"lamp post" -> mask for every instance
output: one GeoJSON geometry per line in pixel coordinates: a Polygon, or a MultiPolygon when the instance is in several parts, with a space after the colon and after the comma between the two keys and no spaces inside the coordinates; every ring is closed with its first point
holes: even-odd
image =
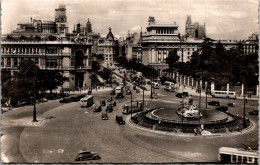
{"type": "Polygon", "coordinates": [[[131,120],[132,118],[132,112],[133,114],[132,109],[132,90],[131,93],[131,120]]]}
{"type": "Polygon", "coordinates": [[[35,93],[36,87],[36,77],[34,77],[34,95],[33,99],[34,97],[33,102],[34,107],[33,114],[33,122],[37,122],[36,115],[36,96],[35,95],[36,91],[35,93]]]}

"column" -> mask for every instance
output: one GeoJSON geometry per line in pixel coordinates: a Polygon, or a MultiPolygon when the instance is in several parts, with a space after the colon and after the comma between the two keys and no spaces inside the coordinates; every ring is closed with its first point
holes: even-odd
{"type": "Polygon", "coordinates": [[[189,84],[189,75],[187,78],[187,84],[189,87],[190,82],[189,84]]]}
{"type": "Polygon", "coordinates": [[[256,90],[256,95],[258,98],[259,94],[259,85],[257,85],[256,90]]]}
{"type": "Polygon", "coordinates": [[[194,79],[192,77],[192,82],[191,86],[193,87],[194,83],[194,79]]]}
{"type": "Polygon", "coordinates": [[[4,68],[7,64],[7,58],[4,58],[4,68]]]}
{"type": "Polygon", "coordinates": [[[227,92],[229,92],[229,84],[227,84],[227,92]]]}
{"type": "Polygon", "coordinates": [[[176,72],[176,82],[180,82],[178,80],[179,77],[178,72],[176,72]]]}
{"type": "Polygon", "coordinates": [[[215,86],[214,82],[211,82],[211,93],[215,91],[215,86]]]}
{"type": "Polygon", "coordinates": [[[198,92],[198,81],[194,81],[196,82],[195,87],[198,92]]]}
{"type": "Polygon", "coordinates": [[[200,88],[202,91],[202,80],[200,80],[200,88]]]}
{"type": "Polygon", "coordinates": [[[13,58],[9,58],[11,59],[11,67],[13,67],[14,63],[14,59],[13,58]]]}
{"type": "Polygon", "coordinates": [[[244,96],[244,84],[242,84],[241,87],[241,96],[244,96]]]}
{"type": "Polygon", "coordinates": [[[183,79],[183,85],[185,85],[185,81],[186,77],[184,74],[183,79]]]}
{"type": "Polygon", "coordinates": [[[205,94],[207,90],[207,85],[208,85],[206,80],[205,83],[205,94]]]}
{"type": "Polygon", "coordinates": [[[172,75],[173,80],[175,78],[175,74],[177,73],[173,72],[172,75]]]}

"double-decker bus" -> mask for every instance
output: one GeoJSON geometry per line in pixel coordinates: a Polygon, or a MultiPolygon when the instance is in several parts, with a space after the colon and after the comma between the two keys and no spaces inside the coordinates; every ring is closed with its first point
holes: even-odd
{"type": "Polygon", "coordinates": [[[219,148],[219,153],[218,158],[221,164],[222,163],[227,163],[244,164],[258,164],[258,160],[259,154],[258,156],[258,151],[254,150],[247,150],[239,148],[238,148],[223,147],[219,148]]]}
{"type": "Polygon", "coordinates": [[[228,98],[231,98],[236,99],[236,92],[232,91],[215,91],[217,90],[214,91],[211,93],[212,97],[228,98]]]}
{"type": "Polygon", "coordinates": [[[80,103],[82,107],[86,107],[92,105],[94,101],[93,96],[94,95],[89,95],[85,97],[81,99],[80,98],[80,103]]]}

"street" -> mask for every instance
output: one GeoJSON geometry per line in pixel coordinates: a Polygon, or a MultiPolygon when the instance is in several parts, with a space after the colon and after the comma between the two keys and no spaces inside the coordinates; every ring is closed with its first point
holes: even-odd
{"type": "MultiPolygon", "coordinates": [[[[108,113],[109,120],[101,120],[101,113],[97,113],[93,112],[94,106],[86,108],[81,108],[79,102],[65,103],[58,103],[58,100],[51,101],[37,105],[37,119],[42,121],[34,125],[32,124],[32,106],[21,107],[16,110],[2,114],[2,151],[8,159],[9,162],[20,163],[26,162],[31,163],[37,162],[42,163],[72,163],[80,150],[86,150],[99,153],[102,159],[87,161],[89,163],[162,163],[185,162],[218,162],[218,148],[223,146],[244,148],[249,147],[256,150],[258,146],[258,116],[247,116],[254,122],[254,126],[242,133],[224,134],[220,135],[203,137],[199,136],[178,134],[171,134],[148,131],[135,127],[126,120],[131,115],[123,115],[126,125],[118,125],[115,121],[115,115],[121,115],[122,103],[130,100],[130,95],[126,95],[123,99],[116,100],[117,104],[112,113],[108,113]]],[[[179,103],[181,99],[174,96],[177,92],[165,92],[162,88],[156,91],[160,100],[165,100],[165,106],[179,103]]],[[[224,105],[231,101],[235,103],[236,107],[228,109],[230,112],[239,115],[243,114],[242,107],[243,100],[233,100],[208,98],[208,101],[213,100],[218,100],[224,105]]],[[[100,89],[93,92],[95,105],[98,105],[100,100],[107,99],[110,97],[110,89],[100,89]]],[[[149,90],[145,94],[145,100],[148,100],[147,109],[162,106],[157,104],[155,99],[149,100],[150,96],[149,90]]],[[[247,104],[246,112],[257,108],[258,102],[249,100],[247,104]]],[[[133,92],[133,100],[142,99],[142,91],[137,94],[133,92]]],[[[205,98],[202,98],[202,107],[205,106],[205,98]]],[[[194,102],[198,102],[199,97],[194,96],[194,102]]],[[[104,112],[106,107],[102,107],[104,112]]]]}

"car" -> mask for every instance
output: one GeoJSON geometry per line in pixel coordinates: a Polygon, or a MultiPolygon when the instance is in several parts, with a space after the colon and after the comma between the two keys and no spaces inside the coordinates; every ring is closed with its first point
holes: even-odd
{"type": "Polygon", "coordinates": [[[46,97],[48,100],[56,100],[57,98],[56,94],[52,93],[53,94],[47,94],[46,97]]]}
{"type": "Polygon", "coordinates": [[[98,153],[94,152],[84,151],[80,151],[77,156],[76,155],[75,161],[80,161],[91,160],[95,160],[100,159],[100,157],[98,153]]]}
{"type": "Polygon", "coordinates": [[[106,109],[107,114],[108,113],[110,113],[114,110],[113,109],[112,105],[109,104],[106,109]]]}
{"type": "Polygon", "coordinates": [[[207,105],[216,106],[220,106],[220,102],[218,101],[211,101],[207,103],[209,104],[207,105]]]}
{"type": "Polygon", "coordinates": [[[113,98],[111,97],[106,100],[109,102],[113,101],[113,98]]]}
{"type": "Polygon", "coordinates": [[[42,98],[43,103],[44,102],[48,102],[48,99],[46,98],[42,98]]]}
{"type": "Polygon", "coordinates": [[[138,89],[136,89],[136,93],[140,93],[140,90],[138,89]]]}
{"type": "Polygon", "coordinates": [[[62,99],[58,102],[61,103],[70,103],[70,101],[71,101],[69,97],[66,97],[62,99]]]}
{"type": "Polygon", "coordinates": [[[70,102],[75,102],[79,101],[78,97],[76,96],[70,96],[70,102]]]}
{"type": "Polygon", "coordinates": [[[254,115],[258,116],[259,111],[257,110],[252,110],[247,113],[250,115],[254,115]]]}
{"type": "Polygon", "coordinates": [[[92,91],[90,89],[87,94],[90,95],[92,94],[92,91]]]}
{"type": "Polygon", "coordinates": [[[97,112],[101,112],[102,110],[102,108],[100,104],[99,106],[95,106],[94,110],[92,111],[97,112]]]}
{"type": "Polygon", "coordinates": [[[115,98],[118,99],[124,98],[125,97],[121,94],[117,94],[115,98]]]}
{"type": "Polygon", "coordinates": [[[189,95],[188,92],[183,92],[182,94],[186,97],[190,96],[189,95]]]}
{"type": "Polygon", "coordinates": [[[110,93],[110,95],[115,95],[115,89],[112,89],[110,93]]]}
{"type": "Polygon", "coordinates": [[[224,106],[219,106],[221,107],[216,107],[215,110],[223,112],[228,112],[228,107],[224,106]]]}
{"type": "Polygon", "coordinates": [[[130,95],[131,93],[131,91],[130,90],[126,90],[126,95],[130,95]]]}
{"type": "Polygon", "coordinates": [[[228,103],[228,106],[231,107],[235,107],[235,103],[228,103]]]}
{"type": "Polygon", "coordinates": [[[103,112],[101,116],[102,120],[108,120],[108,115],[105,111],[104,114],[103,112]]]}
{"type": "Polygon", "coordinates": [[[179,93],[174,96],[181,98],[185,98],[185,94],[184,96],[183,93],[179,93]]]}
{"type": "Polygon", "coordinates": [[[100,103],[101,106],[105,106],[106,104],[105,100],[101,100],[100,103]]]}
{"type": "Polygon", "coordinates": [[[116,102],[114,101],[112,101],[108,104],[111,105],[112,107],[116,106],[116,102]]]}
{"type": "Polygon", "coordinates": [[[116,121],[119,125],[124,124],[125,124],[125,121],[124,121],[122,116],[118,116],[117,114],[115,121],[116,119],[116,121]]]}

